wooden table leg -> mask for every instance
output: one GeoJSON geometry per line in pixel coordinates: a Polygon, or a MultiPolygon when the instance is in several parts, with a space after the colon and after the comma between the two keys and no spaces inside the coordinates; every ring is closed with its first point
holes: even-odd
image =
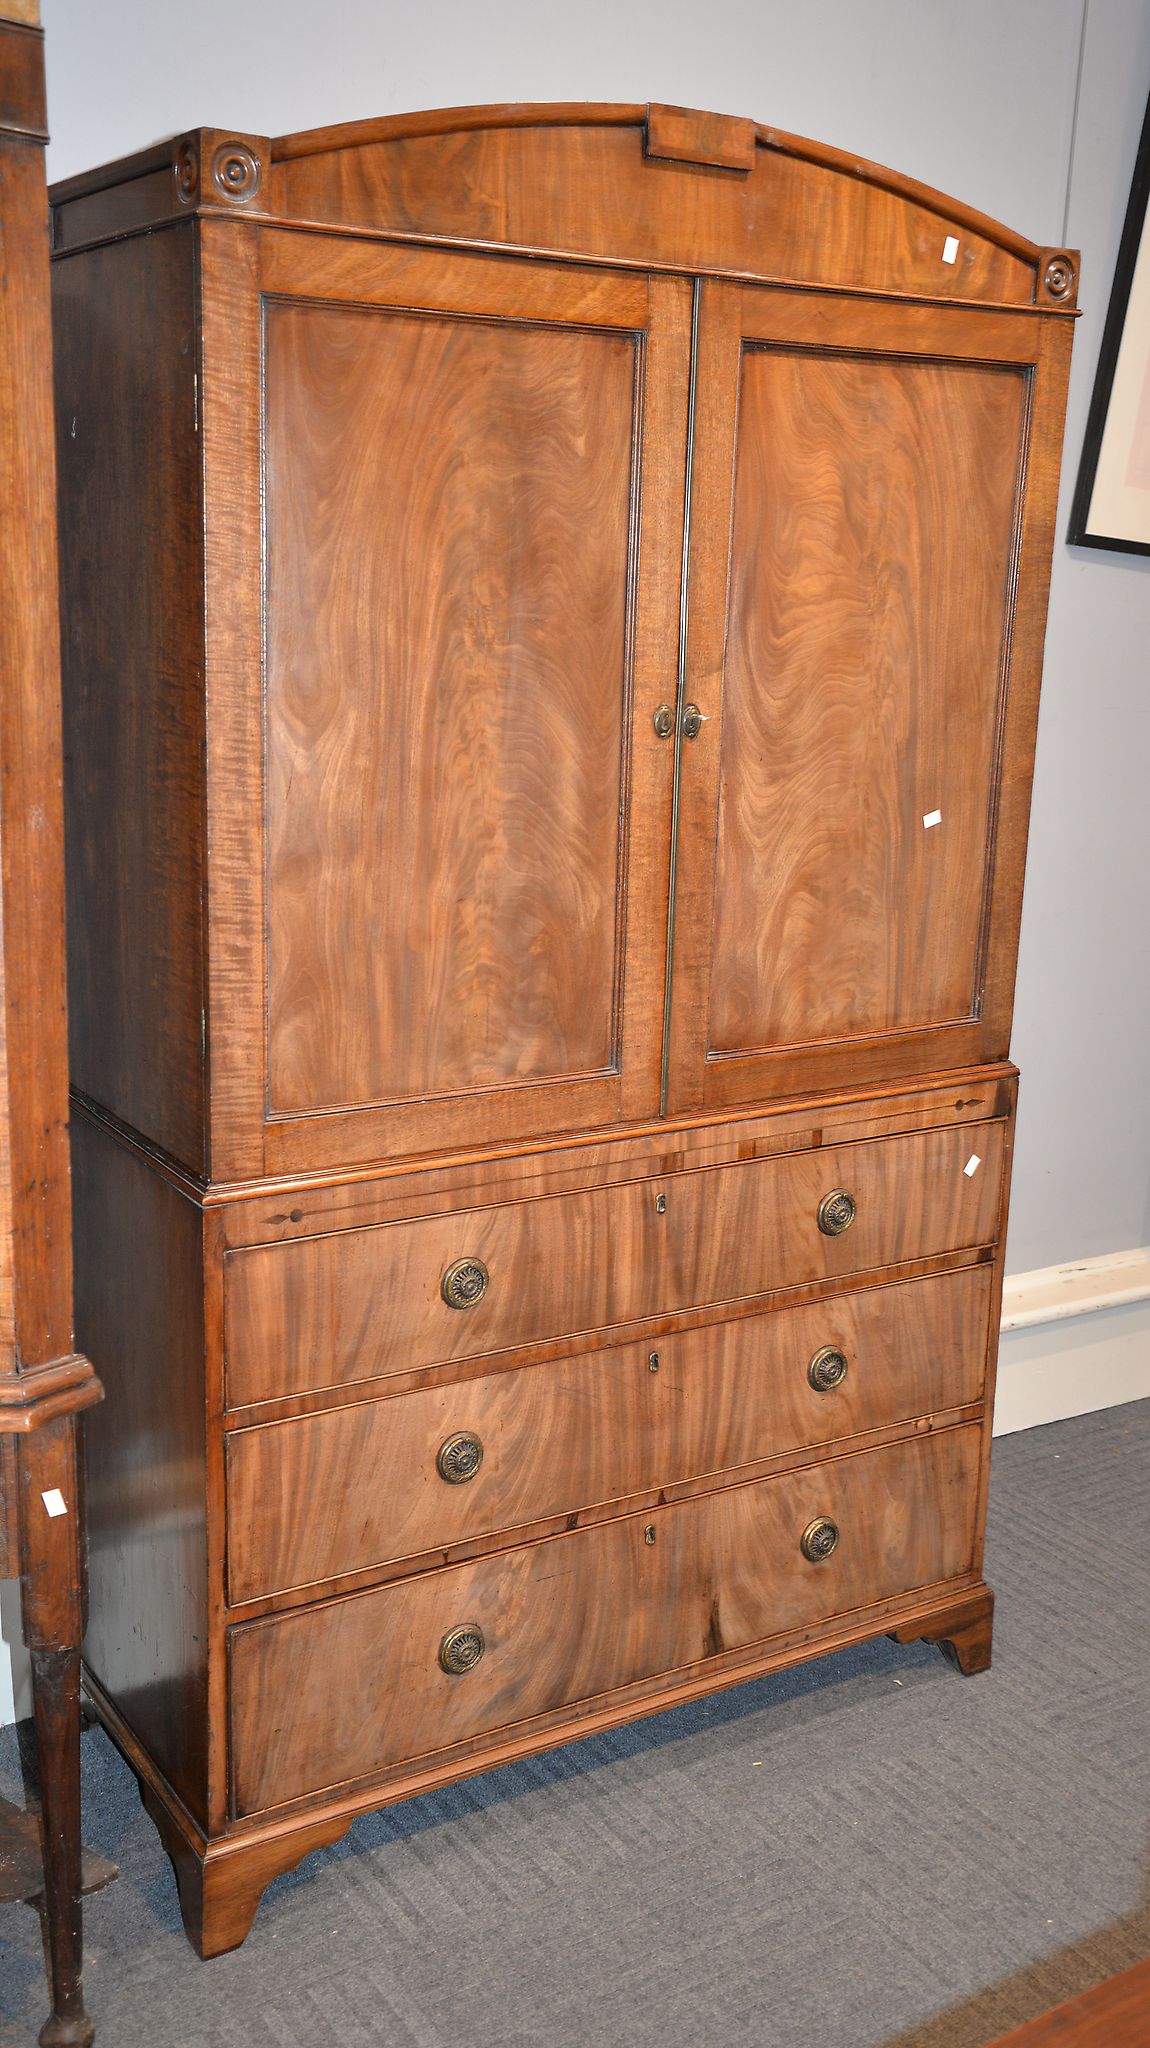
{"type": "Polygon", "coordinates": [[[79,1682],[80,1654],[78,1646],[60,1650],[31,1649],[33,1708],[38,1757],[44,1866],[44,1918],[52,2010],[39,2035],[40,2048],[89,2048],[95,2030],[84,2009],[81,1978],[82,1954],[79,1727],[79,1682]]]}
{"type": "Polygon", "coordinates": [[[79,1672],[82,1611],[76,1424],[74,1415],[64,1415],[29,1433],[18,1444],[24,1630],[30,1655],[44,1864],[44,1918],[52,2011],[39,2036],[41,2048],[89,2048],[95,2030],[84,2009],[81,1982],[82,1937],[79,1744],[80,1724],[79,1672]]]}

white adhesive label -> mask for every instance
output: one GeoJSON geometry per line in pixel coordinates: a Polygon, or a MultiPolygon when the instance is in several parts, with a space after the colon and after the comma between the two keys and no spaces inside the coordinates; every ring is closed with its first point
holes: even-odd
{"type": "Polygon", "coordinates": [[[57,1518],[67,1514],[67,1506],[60,1489],[52,1489],[42,1493],[42,1499],[46,1510],[50,1518],[57,1518]]]}
{"type": "Polygon", "coordinates": [[[941,823],[942,815],[940,808],[935,810],[923,815],[922,822],[924,829],[929,829],[941,823]]]}
{"type": "Polygon", "coordinates": [[[979,1155],[973,1153],[968,1160],[963,1170],[966,1177],[971,1177],[976,1173],[980,1166],[981,1162],[979,1155]]]}
{"type": "Polygon", "coordinates": [[[948,236],[944,243],[942,259],[947,265],[952,265],[956,262],[959,246],[959,239],[954,236],[948,236]]]}

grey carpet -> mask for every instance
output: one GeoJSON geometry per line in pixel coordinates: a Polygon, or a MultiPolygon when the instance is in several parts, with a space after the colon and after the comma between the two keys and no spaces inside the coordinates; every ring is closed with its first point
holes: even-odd
{"type": "MultiPolygon", "coordinates": [[[[174,1881],[126,1768],[98,1730],[84,1736],[86,1838],[122,1865],[119,1883],[87,1904],[87,1991],[103,2048],[346,2048],[350,2042],[425,2048],[857,2048],[971,2048],[1150,1952],[1150,1567],[1150,1401],[1007,1438],[996,1445],[987,1567],[999,1599],[993,1672],[963,1681],[932,1648],[872,1644],[387,1810],[270,1887],[244,1950],[201,1965],[180,1932],[174,1881]]],[[[36,1918],[26,1907],[0,1909],[0,2042],[30,2048],[45,2010],[36,1918]]],[[[0,1791],[16,1786],[12,1731],[0,1743],[0,1791]]]]}

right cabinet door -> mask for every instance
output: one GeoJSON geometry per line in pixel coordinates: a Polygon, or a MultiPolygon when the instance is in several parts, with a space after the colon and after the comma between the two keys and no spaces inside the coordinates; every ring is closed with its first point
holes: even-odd
{"type": "Polygon", "coordinates": [[[685,699],[702,714],[682,742],[667,1108],[676,1112],[959,1066],[1007,1053],[1069,329],[1042,316],[709,283],[701,287],[690,535],[685,699]]]}

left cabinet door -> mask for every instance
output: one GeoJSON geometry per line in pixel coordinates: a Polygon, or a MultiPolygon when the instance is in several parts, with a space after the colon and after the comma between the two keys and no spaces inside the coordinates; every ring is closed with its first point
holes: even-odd
{"type": "Polygon", "coordinates": [[[202,252],[210,885],[210,1048],[213,1177],[290,1172],[594,1126],[658,1111],[673,753],[652,722],[659,701],[674,703],[691,295],[684,281],[278,230],[206,224],[202,252]]]}

